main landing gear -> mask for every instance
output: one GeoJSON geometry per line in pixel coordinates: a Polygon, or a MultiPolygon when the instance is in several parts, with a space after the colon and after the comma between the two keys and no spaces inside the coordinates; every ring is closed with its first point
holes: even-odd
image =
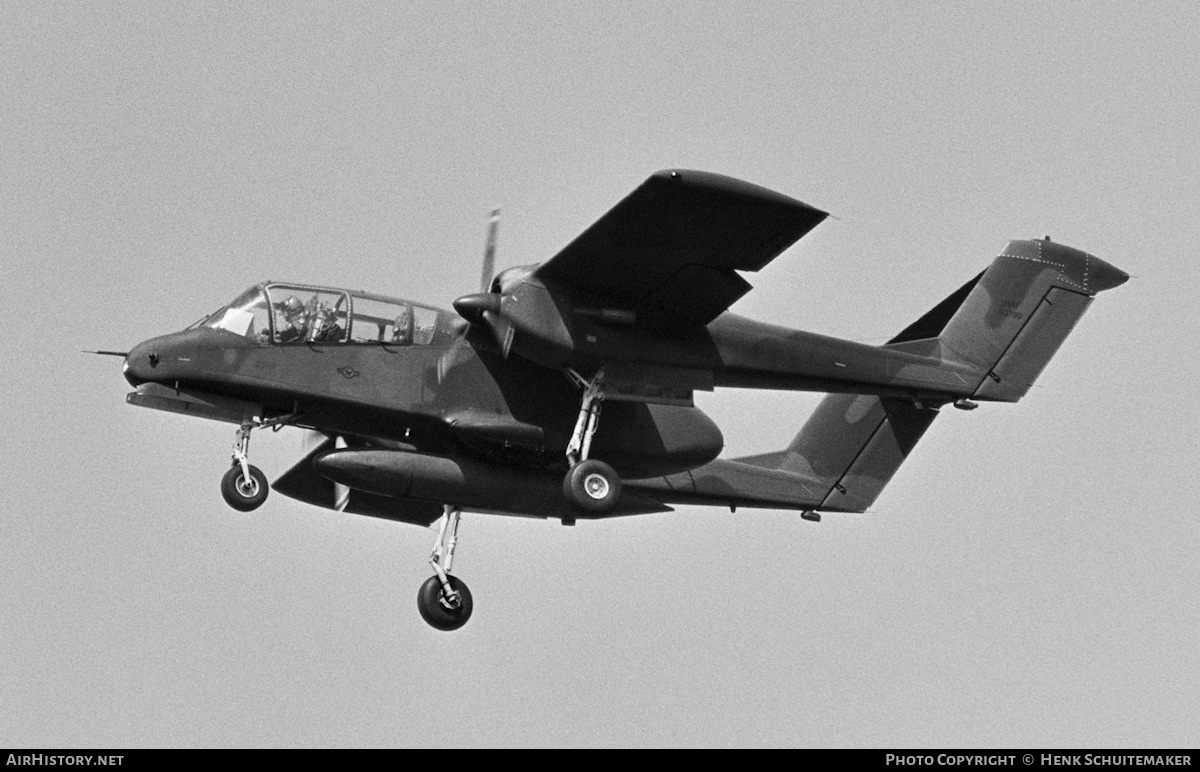
{"type": "Polygon", "coordinates": [[[620,478],[612,467],[600,460],[588,458],[592,441],[598,426],[602,405],[605,397],[603,387],[604,372],[602,367],[590,382],[568,369],[569,376],[585,389],[577,422],[566,452],[569,468],[563,482],[564,497],[576,508],[583,513],[598,515],[609,514],[617,508],[622,492],[622,484],[620,478]]]}
{"type": "Polygon", "coordinates": [[[461,628],[470,618],[473,608],[472,596],[466,584],[460,579],[450,575],[456,544],[461,510],[451,505],[444,505],[444,512],[437,541],[428,561],[436,574],[423,583],[418,592],[417,602],[420,613],[427,623],[438,630],[451,631],[461,628]]]}

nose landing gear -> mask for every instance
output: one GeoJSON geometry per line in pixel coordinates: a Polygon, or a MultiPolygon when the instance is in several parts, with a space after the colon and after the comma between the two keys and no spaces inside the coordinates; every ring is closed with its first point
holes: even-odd
{"type": "Polygon", "coordinates": [[[248,462],[248,453],[250,434],[255,425],[252,421],[246,420],[240,425],[234,446],[232,467],[226,472],[221,481],[221,492],[226,502],[234,509],[244,512],[252,511],[264,503],[269,493],[269,485],[263,472],[248,462]]]}
{"type": "Polygon", "coordinates": [[[428,624],[439,630],[452,631],[461,628],[470,618],[473,608],[473,600],[468,587],[460,578],[450,575],[457,538],[460,515],[459,508],[444,504],[444,513],[437,540],[429,559],[435,574],[424,582],[418,592],[417,601],[419,612],[428,624]]]}
{"type": "Polygon", "coordinates": [[[298,409],[288,414],[269,419],[251,418],[244,418],[238,429],[232,455],[232,468],[226,472],[221,481],[221,493],[226,502],[233,508],[239,511],[246,512],[256,509],[264,503],[268,495],[270,488],[265,475],[259,469],[248,462],[250,435],[253,428],[270,428],[276,432],[297,417],[298,409]]]}

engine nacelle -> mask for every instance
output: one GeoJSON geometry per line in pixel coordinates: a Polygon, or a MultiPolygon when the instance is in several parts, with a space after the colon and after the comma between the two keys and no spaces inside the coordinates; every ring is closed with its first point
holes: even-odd
{"type": "Polygon", "coordinates": [[[574,343],[568,321],[570,316],[569,300],[561,294],[554,292],[541,281],[533,277],[531,270],[518,280],[515,276],[505,281],[505,274],[522,269],[511,269],[501,276],[501,318],[513,327],[511,346],[513,352],[546,367],[559,367],[568,361],[574,352],[574,343]]]}

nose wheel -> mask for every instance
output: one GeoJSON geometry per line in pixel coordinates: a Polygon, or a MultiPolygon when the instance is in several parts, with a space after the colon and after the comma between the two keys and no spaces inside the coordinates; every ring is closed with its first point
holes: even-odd
{"type": "Polygon", "coordinates": [[[221,482],[221,493],[227,503],[234,509],[244,512],[252,511],[264,503],[269,492],[269,487],[266,477],[259,468],[248,464],[248,475],[241,465],[234,465],[224,475],[221,482]]]}
{"type": "Polygon", "coordinates": [[[264,503],[270,490],[268,482],[262,471],[248,462],[250,434],[255,424],[248,420],[240,424],[233,450],[233,465],[224,475],[221,482],[221,493],[227,504],[236,510],[244,512],[252,511],[264,503]]]}
{"type": "Polygon", "coordinates": [[[430,556],[429,562],[435,573],[421,585],[417,597],[418,611],[428,624],[438,630],[451,631],[461,628],[470,618],[473,608],[473,600],[467,584],[457,577],[450,575],[457,539],[460,511],[451,505],[444,505],[444,515],[440,527],[438,539],[430,556]]]}

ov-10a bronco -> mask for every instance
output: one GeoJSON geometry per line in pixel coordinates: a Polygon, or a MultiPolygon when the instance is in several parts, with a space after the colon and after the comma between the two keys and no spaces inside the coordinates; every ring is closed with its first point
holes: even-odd
{"type": "Polygon", "coordinates": [[[791,509],[816,522],[822,512],[862,512],[869,508],[944,405],[972,410],[982,401],[1016,402],[1025,394],[1097,293],[1124,283],[1128,275],[1088,253],[1046,240],[1012,240],[988,267],[882,346],[868,345],[741,318],[726,310],[752,287],[740,273],[758,271],[822,221],[826,212],[759,186],[702,171],[657,172],[550,260],[493,274],[497,219],[488,228],[481,291],[453,300],[453,311],[384,295],[289,283],[258,284],[203,321],[120,353],[134,404],[238,424],[233,463],[220,486],[228,504],[243,512],[261,506],[270,490],[264,474],[247,460],[253,429],[296,425],[319,433],[320,444],[274,482],[276,492],[317,506],[426,526],[442,521],[430,562],[434,572],[418,592],[418,608],[428,623],[446,631],[465,625],[474,605],[468,587],[451,572],[461,511],[557,518],[563,521],[671,511],[672,504],[791,509]],[[829,392],[786,448],[743,458],[721,458],[723,433],[693,402],[693,393],[723,387],[829,392]]]}

